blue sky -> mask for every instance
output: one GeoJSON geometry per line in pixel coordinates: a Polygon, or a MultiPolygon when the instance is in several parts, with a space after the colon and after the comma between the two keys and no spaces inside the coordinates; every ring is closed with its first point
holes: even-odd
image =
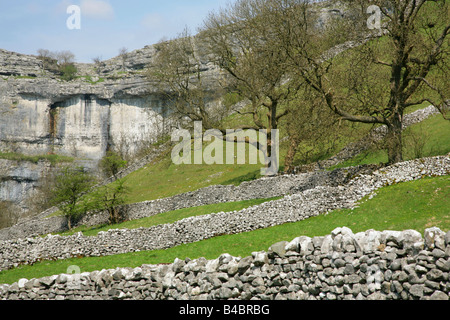
{"type": "Polygon", "coordinates": [[[42,48],[53,51],[70,50],[75,54],[77,62],[92,62],[92,58],[99,57],[105,60],[117,55],[120,48],[125,47],[130,51],[155,43],[164,38],[172,38],[182,31],[186,25],[194,34],[209,13],[224,7],[234,0],[168,0],[164,1],[146,0],[0,0],[0,48],[26,54],[36,54],[37,50],[42,48]],[[70,16],[66,10],[71,5],[78,5],[81,10],[81,29],[70,30],[66,23],[70,16]]]}

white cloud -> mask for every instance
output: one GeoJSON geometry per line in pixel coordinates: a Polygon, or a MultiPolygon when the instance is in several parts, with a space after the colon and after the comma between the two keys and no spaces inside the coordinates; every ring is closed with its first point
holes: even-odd
{"type": "Polygon", "coordinates": [[[81,3],[81,14],[92,18],[103,19],[112,19],[114,16],[114,10],[110,3],[106,1],[100,0],[82,0],[81,3]]]}

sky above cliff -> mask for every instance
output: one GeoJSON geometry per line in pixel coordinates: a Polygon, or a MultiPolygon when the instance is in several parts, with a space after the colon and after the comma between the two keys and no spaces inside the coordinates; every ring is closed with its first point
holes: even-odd
{"type": "Polygon", "coordinates": [[[104,60],[117,56],[120,48],[124,47],[131,51],[157,42],[164,38],[173,38],[187,26],[194,34],[207,16],[209,12],[218,10],[234,0],[130,0],[0,0],[0,48],[26,54],[36,54],[38,49],[47,49],[53,51],[69,50],[75,54],[77,62],[92,62],[93,58],[100,57],[104,60]],[[67,11],[71,5],[77,6],[80,10],[79,20],[75,20],[74,11],[67,11]]]}

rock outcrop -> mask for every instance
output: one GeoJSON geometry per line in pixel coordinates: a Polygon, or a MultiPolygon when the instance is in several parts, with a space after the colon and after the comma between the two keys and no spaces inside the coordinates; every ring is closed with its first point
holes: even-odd
{"type": "MultiPolygon", "coordinates": [[[[78,79],[66,82],[56,78],[42,68],[42,64],[38,58],[3,51],[0,54],[0,94],[0,148],[4,150],[10,149],[27,154],[39,154],[54,153],[97,160],[103,156],[109,147],[129,146],[136,149],[139,142],[154,141],[162,131],[164,113],[162,100],[143,73],[127,71],[123,74],[111,73],[101,73],[101,77],[93,74],[93,70],[85,67],[84,72],[78,79]]],[[[114,63],[110,62],[107,66],[114,72],[114,63]]]]}
{"type": "Polygon", "coordinates": [[[44,161],[36,163],[25,161],[17,161],[0,159],[0,201],[8,201],[16,203],[20,205],[33,191],[35,186],[39,183],[40,180],[49,170],[50,163],[44,161]]]}
{"type": "MultiPolygon", "coordinates": [[[[169,113],[165,100],[146,75],[147,67],[151,67],[156,51],[156,46],[147,46],[141,49],[128,53],[125,59],[118,57],[95,64],[75,64],[78,70],[77,78],[71,81],[63,81],[36,56],[21,54],[0,49],[0,151],[31,155],[57,154],[85,160],[81,164],[90,169],[95,168],[99,160],[105,155],[107,150],[115,150],[131,157],[172,130],[172,122],[167,119],[169,113]]],[[[13,176],[0,174],[0,178],[3,182],[0,188],[0,199],[19,203],[25,194],[22,190],[29,190],[37,185],[42,168],[38,164],[32,175],[34,179],[17,179],[13,176]],[[14,181],[14,186],[8,181],[14,181]],[[7,193],[12,197],[6,197],[7,193]]],[[[210,79],[214,79],[215,71],[213,65],[206,62],[202,68],[210,79]]],[[[7,163],[1,163],[5,173],[12,173],[3,166],[7,163]]],[[[31,164],[19,164],[28,168],[31,164]]]]}

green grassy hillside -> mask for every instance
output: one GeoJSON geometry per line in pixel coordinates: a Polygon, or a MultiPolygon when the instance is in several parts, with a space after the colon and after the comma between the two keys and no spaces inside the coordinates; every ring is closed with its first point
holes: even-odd
{"type": "MultiPolygon", "coordinates": [[[[256,179],[260,177],[261,164],[225,165],[209,165],[205,164],[199,165],[174,165],[170,158],[170,151],[165,156],[159,159],[156,163],[150,164],[139,170],[130,174],[127,178],[126,184],[130,191],[128,203],[134,203],[171,196],[181,193],[196,190],[210,185],[227,184],[239,185],[241,182],[256,179]]],[[[413,125],[404,132],[404,149],[405,161],[420,157],[443,155],[450,153],[450,123],[443,119],[441,115],[436,115],[419,124],[413,125]]],[[[372,148],[367,151],[333,168],[353,166],[363,164],[376,164],[388,162],[386,151],[372,148]]],[[[280,163],[283,163],[286,150],[286,144],[280,144],[280,163]]],[[[348,129],[347,138],[353,140],[355,133],[348,129]]],[[[360,137],[365,134],[370,126],[360,129],[360,137]]],[[[342,135],[345,139],[346,130],[342,135]]]]}
{"type": "MultiPolygon", "coordinates": [[[[351,210],[339,210],[302,221],[236,235],[227,235],[169,249],[125,254],[113,256],[40,262],[32,266],[24,266],[11,270],[0,272],[0,283],[12,283],[22,278],[31,279],[62,273],[66,273],[69,266],[76,265],[84,272],[121,267],[136,267],[146,264],[172,263],[177,258],[183,259],[188,258],[192,259],[203,257],[210,259],[214,259],[225,253],[242,257],[249,256],[252,252],[266,250],[273,244],[280,241],[290,241],[299,236],[305,235],[310,237],[327,235],[336,228],[346,226],[352,229],[354,233],[361,232],[371,229],[380,230],[402,230],[413,229],[423,233],[426,228],[437,226],[447,233],[450,229],[450,176],[444,176],[403,183],[379,189],[376,196],[371,199],[366,198],[361,201],[358,208],[351,210]]],[[[211,206],[203,213],[211,210],[211,206]]]]}
{"type": "Polygon", "coordinates": [[[99,232],[114,229],[126,229],[149,228],[156,225],[172,223],[185,218],[205,215],[213,213],[237,211],[256,205],[269,201],[275,200],[280,198],[271,198],[269,199],[258,199],[235,202],[231,202],[214,204],[197,207],[186,208],[168,212],[166,212],[153,216],[135,220],[127,221],[119,224],[111,225],[102,225],[88,228],[84,226],[76,228],[67,232],[60,233],[60,235],[70,235],[81,232],[86,236],[96,236],[99,232]]]}
{"type": "MultiPolygon", "coordinates": [[[[429,157],[450,154],[450,125],[449,121],[444,120],[441,115],[435,115],[426,120],[421,123],[416,124],[408,128],[404,132],[403,141],[404,159],[405,161],[423,157],[429,157]]],[[[365,164],[371,164],[386,163],[388,160],[387,151],[374,148],[371,148],[357,156],[331,168],[333,169],[365,164]]]]}
{"type": "MultiPolygon", "coordinates": [[[[213,259],[224,253],[245,257],[256,251],[267,250],[270,245],[279,241],[289,241],[299,236],[305,235],[311,237],[329,234],[335,228],[345,226],[351,228],[355,233],[370,229],[383,230],[398,230],[413,229],[422,232],[427,228],[435,226],[450,232],[450,176],[423,179],[418,181],[403,183],[380,189],[372,199],[364,198],[355,210],[339,210],[302,221],[236,235],[226,235],[169,249],[94,258],[83,258],[58,261],[44,261],[31,266],[22,266],[8,271],[0,272],[0,283],[12,283],[22,278],[30,279],[67,272],[68,266],[77,265],[84,272],[121,267],[135,267],[145,264],[171,263],[176,258],[184,259],[188,257],[192,259],[202,257],[213,259]]],[[[244,181],[260,178],[261,164],[205,165],[174,165],[171,160],[171,151],[169,147],[158,159],[126,177],[126,185],[130,191],[126,203],[134,203],[172,196],[212,185],[225,184],[238,185],[244,181]]],[[[438,115],[411,127],[404,131],[404,155],[406,160],[422,157],[450,154],[450,123],[438,115]]],[[[148,227],[158,224],[170,223],[187,217],[210,214],[215,212],[239,210],[271,199],[262,199],[234,203],[218,204],[169,212],[152,217],[112,226],[101,226],[91,229],[81,228],[73,231],[81,231],[88,236],[95,236],[98,232],[110,229],[148,227]]],[[[343,122],[339,128],[339,134],[331,145],[329,140],[317,141],[313,144],[305,142],[300,145],[301,150],[317,148],[316,143],[325,145],[326,153],[316,153],[306,160],[297,156],[294,164],[299,165],[325,159],[338,152],[349,143],[359,140],[373,128],[371,125],[343,122]]],[[[386,151],[374,147],[335,167],[345,167],[363,164],[378,164],[387,162],[386,151]]],[[[285,124],[281,123],[280,165],[284,163],[284,159],[288,146],[285,124]]],[[[250,123],[251,119],[234,114],[226,120],[225,126],[229,128],[239,125],[250,123]]],[[[344,71],[348,69],[349,53],[336,60],[344,71]]],[[[12,155],[0,155],[6,159],[12,155]]],[[[378,45],[384,45],[381,39],[378,45]]]]}

